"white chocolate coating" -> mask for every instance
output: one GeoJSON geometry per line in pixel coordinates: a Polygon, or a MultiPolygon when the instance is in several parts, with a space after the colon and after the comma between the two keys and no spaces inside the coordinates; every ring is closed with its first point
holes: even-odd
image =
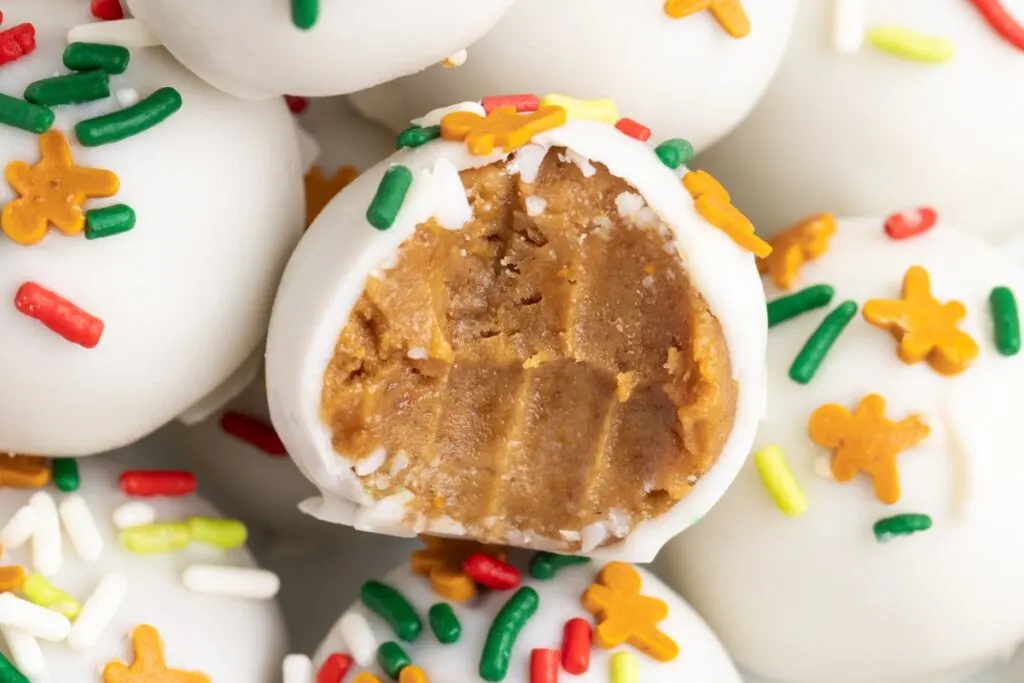
{"type": "Polygon", "coordinates": [[[429,3],[414,3],[403,0],[346,0],[342,2],[320,2],[319,18],[311,30],[302,30],[293,25],[287,0],[128,0],[127,4],[135,18],[141,20],[180,61],[212,85],[240,97],[258,99],[282,95],[330,96],[357,91],[421,69],[451,56],[480,38],[508,9],[513,0],[433,0],[429,3]]]}
{"type": "Polygon", "coordinates": [[[408,125],[410,119],[432,109],[456,102],[509,93],[565,93],[581,98],[612,98],[621,112],[652,129],[654,141],[683,136],[699,150],[708,147],[739,123],[757,102],[782,59],[797,4],[796,0],[742,0],[751,22],[751,34],[739,39],[731,37],[706,11],[677,20],[666,15],[661,0],[560,0],[556,3],[539,0],[519,0],[496,27],[470,48],[467,63],[455,69],[435,66],[420,73],[353,96],[353,100],[362,111],[399,131],[408,125]]]}
{"type": "MultiPolygon", "coordinates": [[[[136,210],[137,224],[131,232],[98,240],[64,236],[52,228],[42,242],[26,248],[0,234],[0,377],[0,451],[78,456],[97,453],[132,442],[189,409],[234,375],[260,344],[265,333],[273,289],[289,253],[301,234],[303,211],[299,155],[290,114],[281,102],[249,103],[222,94],[188,73],[160,48],[134,50],[126,73],[111,78],[111,92],[131,87],[144,97],[161,86],[173,86],[182,94],[183,108],[148,132],[111,144],[85,149],[77,143],[72,127],[81,120],[118,109],[115,97],[84,105],[58,107],[55,128],[67,135],[75,164],[113,171],[120,179],[119,193],[107,200],[87,200],[85,209],[123,202],[136,210]],[[100,344],[91,350],[74,345],[13,308],[14,293],[24,281],[35,281],[105,322],[100,344]]],[[[28,83],[60,73],[68,29],[91,20],[88,3],[77,0],[10,0],[3,5],[5,27],[29,20],[37,27],[37,51],[0,68],[0,92],[20,96],[28,83]]],[[[33,164],[40,158],[37,135],[0,125],[0,168],[17,159],[33,164]]],[[[8,183],[0,181],[0,206],[17,197],[8,183]]],[[[243,374],[237,393],[248,381],[243,374]]]]}
{"type": "MultiPolygon", "coordinates": [[[[454,527],[447,517],[408,521],[403,494],[375,501],[362,487],[351,462],[333,451],[330,428],[321,419],[320,403],[324,372],[332,357],[337,339],[363,289],[367,275],[386,265],[419,224],[436,215],[457,216],[459,206],[468,206],[463,192],[446,193],[438,190],[461,184],[454,171],[488,164],[504,158],[499,151],[486,158],[470,156],[464,143],[436,140],[416,149],[404,149],[362,175],[333,200],[315,222],[295,252],[280,286],[268,338],[267,381],[272,421],[295,461],[323,494],[304,509],[319,518],[365,530],[401,535],[426,532],[449,535],[454,527]],[[392,227],[382,232],[366,221],[366,211],[386,170],[393,164],[405,165],[414,173],[414,182],[392,227]]],[[[722,494],[744,462],[763,406],[765,315],[763,297],[751,254],[739,248],[723,233],[709,225],[696,212],[693,201],[674,174],[660,163],[651,148],[602,123],[570,119],[566,125],[537,135],[513,162],[542,158],[545,147],[563,146],[588,159],[604,163],[611,173],[628,181],[672,230],[689,279],[721,324],[739,391],[734,428],[716,466],[696,484],[692,492],[667,513],[654,520],[643,522],[622,542],[599,551],[617,559],[649,562],[667,540],[702,516],[722,494]]],[[[552,549],[567,548],[565,539],[550,539],[552,549]]]]}
{"type": "MultiPolygon", "coordinates": [[[[735,201],[766,235],[809,213],[827,209],[842,215],[875,215],[929,204],[958,226],[987,238],[1000,239],[1024,226],[1024,196],[1019,192],[1020,160],[1024,154],[1024,88],[1024,53],[999,37],[968,0],[866,0],[867,28],[890,24],[949,39],[956,45],[956,54],[948,63],[920,64],[889,55],[865,43],[856,54],[840,54],[832,40],[833,2],[802,2],[788,53],[774,82],[749,118],[728,138],[698,159],[695,166],[712,171],[729,187],[735,201]]],[[[1024,25],[1024,0],[1001,0],[1001,4],[1024,25]]]]}
{"type": "MultiPolygon", "coordinates": [[[[433,592],[427,579],[413,574],[407,565],[390,573],[382,581],[400,592],[417,611],[424,623],[423,631],[414,643],[402,642],[382,619],[361,604],[354,605],[346,614],[357,613],[367,618],[378,643],[396,641],[406,651],[412,662],[424,671],[432,683],[476,683],[483,680],[478,673],[481,651],[493,619],[515,591],[489,591],[464,604],[451,603],[462,628],[460,640],[450,645],[440,644],[431,632],[426,616],[431,605],[446,601],[433,592]]],[[[741,683],[740,677],[720,643],[698,614],[655,576],[638,567],[642,580],[641,594],[663,601],[667,606],[667,617],[658,625],[680,648],[680,655],[670,662],[661,663],[627,645],[610,650],[592,647],[589,670],[578,677],[562,672],[561,678],[582,683],[608,683],[610,679],[609,659],[617,652],[630,651],[636,656],[640,681],[671,681],[675,683],[741,683]]],[[[562,568],[552,580],[534,580],[523,570],[523,585],[532,587],[539,594],[539,608],[520,633],[515,643],[508,674],[503,683],[528,683],[530,653],[534,648],[560,649],[565,621],[580,617],[593,624],[593,620],[581,605],[581,596],[596,578],[605,563],[595,563],[562,568]]],[[[337,623],[316,652],[315,669],[333,652],[349,652],[337,623]]],[[[379,667],[365,668],[386,680],[379,667]]],[[[349,675],[365,669],[353,666],[349,675]]]]}
{"type": "MultiPolygon", "coordinates": [[[[193,594],[182,584],[181,574],[190,564],[220,564],[245,567],[255,566],[251,556],[244,548],[226,551],[195,543],[174,554],[139,556],[120,547],[112,520],[113,511],[121,504],[134,499],[119,492],[117,478],[122,469],[102,457],[79,461],[81,486],[77,493],[85,499],[105,543],[98,562],[86,562],[78,557],[65,531],[62,538],[63,562],[50,582],[84,604],[104,575],[118,572],[127,578],[128,594],[97,645],[85,651],[73,651],[66,642],[52,643],[39,641],[46,663],[46,678],[32,678],[33,682],[96,683],[104,666],[115,658],[130,665],[133,660],[129,635],[134,627],[147,623],[157,629],[164,643],[166,660],[169,667],[205,673],[211,680],[226,683],[276,683],[279,679],[280,661],[287,647],[283,621],[273,600],[258,601],[193,594]]],[[[196,495],[186,497],[145,499],[156,509],[158,522],[177,522],[191,516],[219,517],[214,508],[196,495]]],[[[0,491],[0,519],[5,522],[27,502],[34,491],[5,488],[0,491]]],[[[20,564],[31,573],[31,542],[5,553],[4,564],[20,564]]],[[[51,485],[45,488],[59,503],[68,496],[51,485]]],[[[10,658],[10,650],[6,643],[0,649],[10,658]]]]}
{"type": "MultiPolygon", "coordinates": [[[[988,296],[994,286],[1008,286],[1019,299],[1024,290],[1024,274],[988,244],[940,222],[931,232],[903,241],[892,241],[883,233],[881,219],[841,220],[827,254],[803,268],[795,289],[819,283],[835,286],[833,304],[782,323],[769,331],[769,404],[755,447],[779,446],[808,501],[806,513],[788,518],[774,505],[751,459],[714,510],[700,523],[671,543],[659,558],[663,575],[705,616],[740,663],[780,683],[928,683],[1004,656],[1024,635],[1024,543],[1016,527],[1024,515],[1024,467],[1015,456],[1019,417],[1024,404],[1024,354],[1005,358],[995,350],[988,296]],[[960,327],[981,347],[977,360],[958,376],[941,376],[924,363],[911,366],[899,361],[893,336],[868,324],[858,312],[806,387],[787,377],[792,360],[827,312],[844,300],[898,299],[905,270],[919,264],[930,272],[932,293],[940,301],[960,300],[968,312],[960,327]],[[902,494],[894,506],[877,501],[865,474],[843,485],[816,473],[816,460],[828,461],[829,453],[808,437],[809,416],[822,404],[836,403],[851,409],[869,392],[882,395],[891,421],[917,414],[932,431],[922,442],[896,456],[902,494]],[[871,529],[877,520],[901,513],[926,513],[934,521],[931,530],[879,544],[871,529]]],[[[768,283],[769,301],[781,293],[768,283]]]]}

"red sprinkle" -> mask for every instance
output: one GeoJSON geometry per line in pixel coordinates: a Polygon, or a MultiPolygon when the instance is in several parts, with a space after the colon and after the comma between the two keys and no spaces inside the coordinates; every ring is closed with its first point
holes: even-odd
{"type": "Polygon", "coordinates": [[[539,98],[531,94],[521,94],[517,95],[511,95],[489,96],[483,98],[480,103],[487,114],[499,107],[514,106],[519,113],[528,112],[533,112],[539,110],[539,98]]]}
{"type": "Polygon", "coordinates": [[[529,683],[557,683],[559,676],[559,658],[560,654],[558,650],[546,649],[533,649],[531,652],[530,667],[530,678],[529,683]]]}
{"type": "Polygon", "coordinates": [[[269,455],[276,457],[282,457],[288,455],[285,447],[272,426],[256,418],[237,412],[227,412],[221,418],[220,423],[221,429],[230,435],[243,441],[269,455]]]}
{"type": "Polygon", "coordinates": [[[926,232],[934,226],[937,220],[937,214],[934,209],[927,207],[922,207],[917,209],[905,211],[891,215],[885,222],[885,232],[890,238],[898,240],[910,238],[926,232]]]}
{"type": "Polygon", "coordinates": [[[294,114],[299,114],[305,111],[308,106],[308,101],[306,98],[299,96],[285,95],[284,98],[289,109],[294,114]]]}
{"type": "Polygon", "coordinates": [[[89,314],[55,293],[44,288],[34,282],[26,282],[21,285],[15,294],[14,305],[19,312],[40,322],[48,328],[68,341],[89,349],[93,348],[98,344],[104,329],[104,323],[99,319],[89,314]]]}
{"type": "Polygon", "coordinates": [[[650,139],[652,133],[650,129],[636,121],[629,118],[622,118],[616,123],[615,127],[624,134],[640,141],[645,142],[650,139]]]}
{"type": "Polygon", "coordinates": [[[474,553],[465,560],[463,568],[467,576],[477,584],[495,590],[509,590],[518,586],[521,580],[519,571],[510,565],[484,553],[474,553]]]}
{"type": "Polygon", "coordinates": [[[337,653],[332,653],[326,660],[319,670],[316,676],[316,683],[341,683],[341,682],[353,664],[353,660],[350,655],[337,653]]]}
{"type": "Polygon", "coordinates": [[[590,624],[586,620],[579,618],[574,618],[565,622],[561,655],[562,666],[568,672],[575,675],[584,674],[589,668],[591,648],[592,633],[590,624]]]}
{"type": "Polygon", "coordinates": [[[98,19],[106,21],[116,20],[120,20],[124,18],[124,12],[119,0],[91,0],[91,11],[93,16],[98,19]]]}
{"type": "Polygon", "coordinates": [[[0,66],[9,63],[34,52],[36,47],[34,26],[30,23],[22,23],[11,28],[0,32],[0,66]]]}
{"type": "Polygon", "coordinates": [[[119,477],[119,487],[122,492],[128,495],[144,497],[169,496],[182,496],[196,492],[196,480],[194,475],[187,471],[159,470],[126,470],[119,477]]]}
{"type": "Polygon", "coordinates": [[[970,0],[981,13],[990,26],[1003,38],[1012,45],[1020,50],[1024,51],[1024,28],[1002,4],[999,0],[970,0]]]}

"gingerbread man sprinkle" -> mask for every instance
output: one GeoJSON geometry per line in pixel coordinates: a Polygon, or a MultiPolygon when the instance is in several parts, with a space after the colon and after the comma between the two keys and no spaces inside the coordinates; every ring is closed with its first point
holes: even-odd
{"type": "Polygon", "coordinates": [[[531,141],[534,135],[562,126],[566,123],[567,117],[565,109],[559,106],[545,106],[533,112],[517,113],[516,106],[502,106],[494,109],[485,117],[473,112],[463,111],[449,113],[441,119],[441,137],[446,140],[459,141],[465,140],[470,153],[477,156],[488,156],[497,147],[510,152],[523,146],[531,141]]]}
{"type": "Polygon", "coordinates": [[[682,179],[682,184],[694,200],[695,209],[707,221],[722,231],[739,246],[751,252],[759,258],[764,258],[772,253],[772,246],[757,236],[753,225],[745,215],[732,205],[730,195],[718,180],[704,170],[688,172],[682,179]]]}
{"type": "Polygon", "coordinates": [[[703,11],[710,11],[714,18],[731,37],[742,38],[748,35],[751,29],[751,23],[742,5],[740,0],[666,0],[664,10],[667,15],[672,18],[682,18],[703,11]]]}
{"type": "Polygon", "coordinates": [[[911,448],[928,436],[930,429],[918,416],[908,417],[897,423],[885,418],[885,400],[877,394],[871,394],[863,398],[852,414],[845,406],[834,404],[822,405],[812,414],[809,424],[809,433],[812,440],[819,445],[834,450],[831,471],[837,482],[851,482],[859,471],[872,477],[876,497],[883,503],[894,504],[900,499],[900,487],[896,457],[900,452],[911,448]]]}
{"type": "Polygon", "coordinates": [[[959,329],[957,325],[966,315],[966,308],[958,301],[941,303],[932,296],[928,271],[919,266],[913,266],[905,273],[900,300],[872,300],[865,303],[863,313],[865,320],[874,326],[889,332],[899,341],[898,355],[904,363],[913,364],[926,360],[933,369],[941,374],[950,375],[962,372],[975,360],[979,351],[978,346],[968,334],[959,329]]]}
{"type": "Polygon", "coordinates": [[[778,234],[769,241],[773,249],[771,255],[757,262],[760,275],[769,275],[776,287],[782,290],[788,290],[796,284],[800,271],[804,264],[821,256],[827,252],[830,240],[836,230],[835,217],[828,213],[812,216],[778,234]]]}
{"type": "Polygon", "coordinates": [[[504,550],[494,547],[472,542],[424,536],[421,540],[427,545],[426,549],[415,551],[411,558],[411,568],[415,574],[428,577],[434,592],[443,598],[456,602],[464,602],[476,596],[476,584],[467,576],[463,567],[467,558],[476,553],[485,553],[502,561],[506,558],[504,550]]]}
{"type": "Polygon", "coordinates": [[[135,660],[130,667],[119,661],[110,661],[103,670],[103,683],[210,683],[210,679],[205,674],[166,668],[163,649],[157,629],[148,625],[139,625],[132,633],[132,645],[135,660]]]}

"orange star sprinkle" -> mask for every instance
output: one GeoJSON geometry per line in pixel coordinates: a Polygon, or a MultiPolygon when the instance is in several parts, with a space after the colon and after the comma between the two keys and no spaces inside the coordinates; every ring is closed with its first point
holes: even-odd
{"type": "Polygon", "coordinates": [[[344,166],[329,178],[324,176],[321,170],[317,167],[313,167],[305,177],[306,221],[306,227],[310,225],[323,209],[337,194],[354,180],[360,174],[354,166],[344,166]]]}
{"type": "Polygon", "coordinates": [[[0,487],[30,489],[38,489],[48,484],[51,478],[51,468],[47,459],[42,457],[14,454],[0,454],[0,487]]]}
{"type": "Polygon", "coordinates": [[[770,256],[757,262],[760,275],[768,274],[779,289],[788,290],[795,284],[801,268],[804,264],[821,256],[827,252],[830,240],[836,229],[835,217],[830,214],[820,214],[806,219],[776,235],[769,242],[773,250],[770,256]]]}
{"type": "Polygon", "coordinates": [[[167,668],[164,659],[163,647],[161,643],[159,634],[154,627],[147,625],[139,625],[132,633],[132,644],[134,655],[134,663],[129,667],[119,661],[110,661],[103,670],[103,683],[210,683],[209,677],[202,673],[190,672],[167,668]]]}
{"type": "Polygon", "coordinates": [[[476,584],[466,575],[463,566],[469,556],[476,553],[485,553],[500,560],[505,561],[505,551],[498,548],[467,541],[424,536],[421,540],[427,545],[426,549],[415,551],[411,558],[411,568],[415,574],[428,577],[434,593],[454,602],[465,602],[476,595],[476,584]]]}
{"type": "Polygon", "coordinates": [[[753,225],[747,217],[732,205],[730,195],[721,184],[710,174],[704,170],[687,172],[682,181],[683,185],[695,201],[695,208],[702,217],[711,224],[721,230],[740,247],[751,252],[762,259],[772,253],[772,247],[755,234],[753,225]]]}
{"type": "Polygon", "coordinates": [[[22,161],[14,161],[8,164],[5,171],[5,179],[21,197],[8,203],[0,214],[0,227],[9,238],[21,245],[34,245],[45,237],[48,225],[52,224],[66,235],[77,235],[85,228],[85,217],[81,207],[87,199],[109,197],[115,195],[120,184],[117,176],[111,171],[73,166],[70,147],[64,135],[56,130],[50,130],[39,137],[41,160],[32,166],[22,161]]]}
{"type": "Polygon", "coordinates": [[[673,660],[678,654],[679,649],[676,643],[659,629],[657,624],[668,616],[668,606],[661,600],[641,595],[642,579],[638,572],[630,565],[620,562],[612,562],[605,566],[594,583],[582,595],[582,605],[586,611],[594,615],[598,622],[593,632],[593,640],[601,648],[612,649],[626,642],[656,660],[665,662],[673,660]]]}
{"type": "Polygon", "coordinates": [[[709,10],[714,18],[726,31],[729,35],[735,38],[742,38],[748,35],[751,29],[751,23],[742,5],[740,0],[666,0],[664,10],[667,15],[673,18],[682,18],[698,12],[709,10]]]}
{"type": "Polygon", "coordinates": [[[565,109],[559,106],[550,106],[542,107],[535,112],[517,113],[515,106],[501,106],[494,109],[485,117],[473,112],[462,111],[449,113],[441,119],[441,137],[446,140],[457,141],[465,140],[470,153],[477,156],[488,156],[497,147],[509,152],[519,148],[531,141],[534,135],[564,125],[567,119],[565,109]]]}
{"type": "Polygon", "coordinates": [[[865,303],[863,313],[865,320],[874,326],[890,332],[899,342],[898,354],[903,363],[912,364],[926,360],[933,369],[941,374],[952,375],[963,371],[975,360],[979,351],[978,346],[968,334],[956,327],[966,314],[966,308],[958,301],[941,303],[932,296],[928,271],[919,266],[914,266],[907,270],[903,280],[901,300],[872,300],[865,303]]]}
{"type": "Polygon", "coordinates": [[[872,477],[876,497],[883,503],[894,504],[900,499],[900,488],[896,457],[901,451],[911,448],[928,436],[930,429],[918,417],[912,416],[895,423],[885,418],[885,401],[880,395],[872,394],[864,397],[852,414],[846,407],[836,404],[827,404],[820,407],[812,414],[809,424],[809,433],[812,440],[819,445],[834,450],[831,471],[837,482],[850,482],[859,471],[872,477]]]}

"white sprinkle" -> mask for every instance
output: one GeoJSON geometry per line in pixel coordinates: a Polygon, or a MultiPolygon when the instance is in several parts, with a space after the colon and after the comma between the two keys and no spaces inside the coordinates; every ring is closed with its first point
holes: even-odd
{"type": "Polygon", "coordinates": [[[616,208],[620,216],[624,218],[637,215],[645,205],[645,201],[640,195],[630,192],[623,192],[615,198],[616,208]]]}
{"type": "Polygon", "coordinates": [[[468,52],[465,48],[443,60],[443,65],[450,68],[462,66],[466,61],[468,57],[468,52]]]}
{"type": "Polygon", "coordinates": [[[596,169],[588,158],[571,149],[567,149],[564,155],[560,155],[560,159],[565,162],[569,162],[574,164],[578,167],[585,178],[589,178],[596,174],[596,169]]]}
{"type": "Polygon", "coordinates": [[[579,532],[568,530],[559,530],[559,533],[564,540],[571,543],[575,542],[579,542],[581,538],[579,532]]]}
{"type": "Polygon", "coordinates": [[[313,683],[313,666],[309,657],[302,654],[289,654],[284,658],[282,666],[283,676],[283,683],[313,683]]]}
{"type": "Polygon", "coordinates": [[[73,27],[68,34],[68,43],[81,42],[96,43],[121,46],[131,48],[139,48],[159,46],[161,42],[142,23],[134,19],[94,22],[73,27]]]}
{"type": "Polygon", "coordinates": [[[534,217],[543,214],[547,206],[547,201],[541,197],[533,195],[526,196],[525,205],[526,211],[529,216],[534,217]]]}
{"type": "Polygon", "coordinates": [[[68,644],[71,649],[79,651],[89,650],[97,644],[119,610],[127,595],[128,587],[127,578],[121,574],[112,573],[104,576],[84,604],[68,636],[68,644]]]}
{"type": "Polygon", "coordinates": [[[15,596],[11,593],[2,593],[0,597],[0,625],[14,628],[34,637],[53,642],[60,642],[67,638],[71,627],[71,623],[66,616],[15,596]]]}
{"type": "Polygon", "coordinates": [[[357,476],[367,476],[374,473],[382,467],[387,458],[387,450],[383,447],[377,447],[366,457],[357,462],[354,469],[357,476]]]}
{"type": "Polygon", "coordinates": [[[409,359],[416,360],[423,360],[427,358],[427,352],[425,348],[421,347],[413,347],[408,350],[406,355],[409,359]]]}
{"type": "Polygon", "coordinates": [[[54,576],[60,569],[63,559],[61,534],[58,513],[53,497],[45,491],[38,491],[30,497],[29,504],[35,511],[37,515],[37,522],[36,529],[32,537],[32,561],[35,571],[47,578],[54,576]]]}
{"type": "Polygon", "coordinates": [[[608,514],[608,526],[612,534],[618,538],[623,538],[629,533],[631,524],[631,515],[622,509],[612,508],[608,514]]]}
{"type": "Polygon", "coordinates": [[[855,54],[862,48],[867,29],[867,17],[866,0],[836,0],[834,9],[833,40],[836,50],[842,54],[850,55],[855,54]]]}
{"type": "Polygon", "coordinates": [[[604,524],[599,522],[595,522],[586,526],[581,533],[581,552],[586,553],[593,551],[605,541],[608,535],[608,531],[604,524]]]}
{"type": "Polygon", "coordinates": [[[279,592],[280,580],[276,574],[268,570],[252,568],[209,565],[192,565],[185,569],[183,576],[183,584],[194,593],[236,597],[252,599],[271,599],[279,592]]]}
{"type": "Polygon", "coordinates": [[[88,562],[94,562],[100,559],[104,545],[104,541],[98,529],[94,518],[84,498],[79,495],[71,494],[60,503],[60,517],[73,546],[80,558],[88,562]]]}
{"type": "Polygon", "coordinates": [[[508,169],[510,173],[514,173],[518,172],[521,181],[528,184],[532,184],[536,179],[541,165],[547,153],[548,149],[542,145],[534,144],[528,144],[519,150],[519,151],[508,164],[508,169]]]}
{"type": "Polygon", "coordinates": [[[123,108],[127,108],[137,104],[140,100],[140,96],[137,90],[133,88],[122,88],[115,91],[115,98],[120,106],[123,108]]]}
{"type": "Polygon", "coordinates": [[[38,515],[35,509],[27,505],[20,508],[8,521],[0,531],[0,545],[5,549],[13,549],[19,547],[31,538],[35,531],[38,521],[38,515]]]}
{"type": "Polygon", "coordinates": [[[375,636],[367,620],[360,612],[349,612],[342,617],[338,625],[339,634],[354,660],[362,667],[373,665],[378,644],[375,636]]]}
{"type": "Polygon", "coordinates": [[[23,675],[32,679],[41,678],[46,670],[46,661],[36,638],[16,628],[4,626],[0,628],[16,667],[23,675]]]}
{"type": "Polygon", "coordinates": [[[418,192],[427,192],[434,207],[433,217],[442,228],[449,230],[458,230],[473,218],[473,211],[457,169],[448,159],[440,158],[434,164],[433,169],[423,169],[417,173],[418,177],[414,185],[418,192]]]}
{"type": "Polygon", "coordinates": [[[444,116],[450,113],[461,112],[470,112],[482,116],[486,115],[483,106],[478,102],[468,101],[432,110],[420,119],[415,119],[411,122],[422,127],[427,127],[439,125],[444,116]]]}
{"type": "Polygon", "coordinates": [[[154,522],[156,518],[156,513],[153,507],[146,503],[141,501],[131,501],[118,506],[113,513],[113,523],[118,529],[122,529],[150,524],[154,522]]]}

